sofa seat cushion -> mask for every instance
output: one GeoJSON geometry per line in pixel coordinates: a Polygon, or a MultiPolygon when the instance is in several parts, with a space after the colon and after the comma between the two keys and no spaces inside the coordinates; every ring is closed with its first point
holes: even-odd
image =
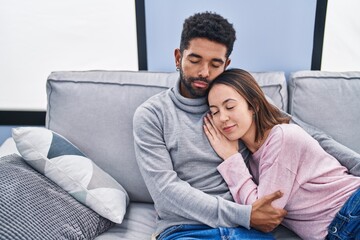
{"type": "Polygon", "coordinates": [[[301,71],[291,74],[289,81],[289,113],[297,118],[322,130],[337,141],[357,152],[360,153],[360,124],[357,123],[360,118],[360,111],[358,110],[360,101],[360,72],[343,72],[309,71],[301,71]]]}
{"type": "MultiPolygon", "coordinates": [[[[117,224],[107,231],[97,237],[95,240],[129,240],[148,239],[150,240],[152,235],[155,230],[155,226],[156,214],[153,204],[147,203],[137,203],[133,202],[135,203],[130,203],[122,224],[117,224]]],[[[280,225],[273,232],[274,237],[279,240],[301,240],[296,234],[284,227],[280,225]]]]}
{"type": "Polygon", "coordinates": [[[155,225],[156,213],[153,204],[149,203],[137,203],[133,202],[135,203],[130,203],[122,224],[117,224],[110,229],[106,232],[97,237],[96,240],[123,240],[148,239],[150,240],[151,236],[155,230],[155,225]]]}
{"type": "Polygon", "coordinates": [[[113,223],[77,201],[65,191],[46,177],[39,173],[31,167],[17,154],[11,154],[0,158],[0,239],[93,239],[101,233],[107,230],[114,225],[113,223]]]}

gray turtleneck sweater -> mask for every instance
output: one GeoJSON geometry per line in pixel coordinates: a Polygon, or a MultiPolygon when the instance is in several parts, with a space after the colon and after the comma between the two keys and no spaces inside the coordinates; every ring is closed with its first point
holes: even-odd
{"type": "Polygon", "coordinates": [[[208,109],[205,98],[189,99],[180,95],[178,82],[176,86],[152,97],[140,106],[135,112],[133,124],[136,156],[139,167],[148,189],[153,199],[158,216],[156,234],[160,233],[168,227],[181,224],[205,224],[212,227],[232,227],[240,225],[249,228],[250,223],[251,205],[241,205],[234,203],[228,187],[216,168],[222,161],[213,150],[203,131],[203,119],[208,109]]]}

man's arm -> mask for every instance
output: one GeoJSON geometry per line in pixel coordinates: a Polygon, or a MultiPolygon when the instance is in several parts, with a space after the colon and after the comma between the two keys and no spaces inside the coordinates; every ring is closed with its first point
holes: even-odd
{"type": "Polygon", "coordinates": [[[348,169],[351,174],[356,176],[360,176],[360,154],[359,154],[345,146],[341,144],[322,131],[308,124],[293,116],[291,116],[291,123],[295,123],[301,127],[309,134],[318,141],[322,148],[328,153],[334,157],[344,166],[348,169]]]}
{"type": "Polygon", "coordinates": [[[171,158],[163,138],[162,126],[154,113],[143,107],[139,107],[135,113],[133,123],[136,159],[142,175],[155,204],[156,209],[160,218],[171,215],[175,217],[179,216],[183,218],[200,222],[213,227],[221,226],[232,227],[239,225],[249,228],[250,224],[251,205],[240,205],[226,200],[220,197],[211,196],[199,190],[194,188],[188,183],[180,179],[174,170],[171,158]]]}
{"type": "Polygon", "coordinates": [[[135,148],[136,156],[140,170],[150,193],[153,199],[160,218],[163,216],[179,216],[183,218],[196,221],[214,227],[222,226],[227,227],[231,227],[240,225],[249,228],[250,226],[250,216],[254,218],[255,222],[272,222],[274,218],[281,219],[283,216],[283,211],[271,208],[271,203],[265,202],[258,202],[254,211],[250,205],[240,205],[222,198],[209,195],[199,190],[194,188],[188,183],[180,179],[174,170],[171,158],[164,142],[162,130],[156,115],[144,107],[140,107],[136,112],[134,116],[134,130],[135,148]],[[269,213],[264,216],[263,211],[269,213]],[[266,219],[267,216],[272,219],[266,219]]]}
{"type": "Polygon", "coordinates": [[[272,207],[272,202],[282,197],[283,193],[279,191],[270,194],[265,196],[257,200],[252,204],[252,208],[250,226],[258,230],[265,232],[270,232],[274,230],[282,221],[287,213],[285,210],[272,207]]]}

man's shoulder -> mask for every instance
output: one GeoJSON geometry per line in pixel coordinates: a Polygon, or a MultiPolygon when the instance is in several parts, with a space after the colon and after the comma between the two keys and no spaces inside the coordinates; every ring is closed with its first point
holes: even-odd
{"type": "Polygon", "coordinates": [[[167,89],[167,90],[162,91],[152,96],[138,106],[135,112],[135,115],[139,116],[143,116],[147,113],[161,112],[163,110],[168,108],[170,98],[169,96],[171,89],[167,89]]]}
{"type": "Polygon", "coordinates": [[[139,106],[139,108],[142,107],[161,106],[165,104],[168,100],[171,89],[167,89],[167,90],[162,91],[150,97],[139,106]]]}
{"type": "Polygon", "coordinates": [[[136,109],[133,116],[133,124],[134,130],[144,129],[145,128],[163,125],[164,119],[167,115],[172,114],[174,106],[170,96],[171,92],[171,89],[169,89],[158,93],[152,96],[140,105],[136,109]]]}

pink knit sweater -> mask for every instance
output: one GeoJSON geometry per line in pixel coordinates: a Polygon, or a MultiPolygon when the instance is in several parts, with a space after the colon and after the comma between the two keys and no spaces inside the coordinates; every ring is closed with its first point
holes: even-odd
{"type": "Polygon", "coordinates": [[[262,146],[252,155],[253,159],[249,164],[250,174],[240,153],[233,155],[217,167],[227,183],[236,202],[242,204],[251,204],[260,197],[280,190],[285,194],[282,198],[274,201],[273,206],[287,209],[288,213],[282,224],[294,231],[303,239],[324,239],[327,234],[327,227],[346,201],[360,186],[360,178],[348,174],[346,168],[340,165],[338,161],[322,149],[317,141],[295,124],[282,124],[274,127],[262,146]]]}

